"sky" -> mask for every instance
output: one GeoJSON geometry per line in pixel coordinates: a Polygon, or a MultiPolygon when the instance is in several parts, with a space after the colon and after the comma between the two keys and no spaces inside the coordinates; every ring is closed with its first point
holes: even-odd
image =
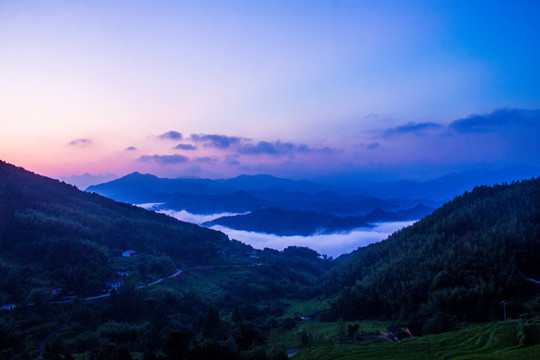
{"type": "Polygon", "coordinates": [[[138,171],[165,177],[200,177],[219,178],[262,173],[291,178],[328,179],[363,177],[373,179],[428,179],[455,171],[479,168],[499,168],[512,165],[540,167],[540,46],[540,1],[255,1],[4,1],[0,1],[0,159],[55,178],[87,174],[101,178],[138,171]]]}

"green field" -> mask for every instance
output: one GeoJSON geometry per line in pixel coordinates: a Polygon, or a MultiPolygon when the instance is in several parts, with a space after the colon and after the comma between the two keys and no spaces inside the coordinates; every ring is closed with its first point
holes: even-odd
{"type": "MultiPolygon", "coordinates": [[[[273,344],[287,347],[289,346],[302,347],[301,335],[304,330],[311,338],[311,347],[333,345],[338,331],[338,323],[334,322],[301,321],[296,328],[290,331],[275,330],[273,334],[273,344]]],[[[374,320],[364,320],[366,321],[352,322],[343,322],[341,325],[345,327],[349,324],[359,324],[362,331],[369,332],[385,331],[390,324],[389,322],[374,320]]]]}
{"type": "MultiPolygon", "coordinates": [[[[468,328],[452,332],[403,340],[398,343],[387,344],[379,343],[360,343],[340,345],[336,345],[338,323],[320,323],[316,322],[301,324],[296,328],[287,333],[276,335],[274,340],[279,344],[287,346],[296,346],[301,349],[291,358],[299,360],[306,359],[314,360],[319,359],[409,359],[413,360],[432,359],[524,359],[540,359],[540,325],[538,319],[527,322],[517,320],[506,322],[498,322],[472,326],[468,328]],[[301,346],[300,335],[304,329],[311,337],[311,343],[306,346],[301,346]]],[[[358,322],[362,331],[386,330],[386,324],[379,322],[358,322]]]]}
{"type": "Polygon", "coordinates": [[[247,272],[249,268],[223,266],[225,267],[210,267],[197,269],[197,268],[190,269],[185,275],[181,282],[185,289],[189,289],[193,291],[203,298],[218,302],[222,300],[227,293],[228,289],[234,281],[236,279],[243,276],[247,272]]]}
{"type": "Polygon", "coordinates": [[[329,308],[328,300],[311,300],[309,301],[293,299],[283,299],[280,301],[290,306],[285,311],[284,317],[304,316],[309,316],[317,312],[329,308]]]}

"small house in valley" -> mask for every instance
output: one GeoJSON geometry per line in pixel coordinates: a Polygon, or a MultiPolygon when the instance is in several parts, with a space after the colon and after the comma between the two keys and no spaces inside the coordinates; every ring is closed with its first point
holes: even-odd
{"type": "Polygon", "coordinates": [[[51,288],[47,288],[46,291],[47,293],[54,296],[54,295],[58,295],[62,293],[63,289],[64,288],[58,287],[49,287],[51,288]]]}
{"type": "Polygon", "coordinates": [[[118,276],[127,276],[129,275],[129,271],[128,270],[125,266],[122,266],[118,268],[117,271],[118,276]]]}
{"type": "Polygon", "coordinates": [[[134,250],[127,250],[122,253],[122,257],[132,257],[136,256],[136,251],[134,250]]]}
{"type": "Polygon", "coordinates": [[[121,280],[113,280],[115,281],[110,281],[106,283],[106,288],[108,292],[112,291],[113,290],[117,290],[123,285],[123,281],[121,280]]]}

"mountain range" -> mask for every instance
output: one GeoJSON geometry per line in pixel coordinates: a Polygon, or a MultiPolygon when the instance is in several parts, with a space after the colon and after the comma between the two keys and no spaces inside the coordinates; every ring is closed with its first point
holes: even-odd
{"type": "Polygon", "coordinates": [[[514,167],[499,170],[483,171],[469,171],[451,174],[426,182],[399,181],[375,183],[322,184],[305,180],[294,180],[265,175],[243,175],[229,179],[207,179],[189,178],[167,179],[148,174],[133,173],[112,181],[88,187],[85,191],[98,193],[116,200],[136,204],[151,203],[154,210],[184,210],[193,214],[238,214],[206,222],[205,226],[221,225],[238,230],[246,230],[279,235],[309,235],[319,232],[325,233],[347,231],[379,222],[410,220],[420,219],[453,197],[478,185],[508,181],[540,173],[539,169],[514,167]]]}

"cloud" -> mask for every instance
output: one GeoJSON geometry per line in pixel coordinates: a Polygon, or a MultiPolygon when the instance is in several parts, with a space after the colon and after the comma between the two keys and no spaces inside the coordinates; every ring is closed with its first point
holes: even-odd
{"type": "Polygon", "coordinates": [[[236,166],[240,165],[240,161],[238,160],[239,156],[238,154],[234,154],[232,155],[227,155],[225,159],[226,164],[230,166],[236,166]]]}
{"type": "Polygon", "coordinates": [[[175,146],[174,149],[181,150],[195,150],[197,149],[194,145],[190,144],[179,144],[175,146]]]}
{"type": "Polygon", "coordinates": [[[75,139],[68,143],[68,145],[72,146],[85,147],[91,145],[92,141],[88,139],[84,138],[79,138],[81,139],[75,139]]]}
{"type": "Polygon", "coordinates": [[[407,134],[420,134],[430,130],[437,130],[443,128],[443,125],[437,123],[429,122],[420,123],[408,122],[409,123],[392,128],[385,129],[383,132],[383,136],[387,137],[396,135],[407,134]]]}
{"type": "Polygon", "coordinates": [[[192,141],[204,143],[204,146],[217,148],[222,149],[228,148],[234,145],[241,143],[241,141],[246,139],[239,137],[232,137],[224,135],[210,134],[192,134],[190,138],[192,141]]]}
{"type": "Polygon", "coordinates": [[[284,143],[278,140],[274,142],[260,141],[255,144],[247,144],[239,148],[238,152],[242,154],[257,155],[263,154],[270,155],[288,155],[293,156],[295,152],[300,152],[304,153],[311,152],[311,149],[305,145],[298,146],[294,144],[290,143],[284,143]]]}
{"type": "Polygon", "coordinates": [[[137,150],[137,148],[133,146],[131,146],[125,149],[127,151],[133,151],[137,150]]]}
{"type": "Polygon", "coordinates": [[[283,143],[279,141],[273,142],[273,143],[265,141],[260,141],[255,144],[247,144],[240,148],[238,152],[242,154],[251,154],[255,155],[259,154],[280,155],[291,153],[295,150],[295,145],[288,143],[283,143]]]}
{"type": "Polygon", "coordinates": [[[282,142],[279,140],[274,142],[264,141],[260,141],[256,143],[246,143],[238,148],[238,153],[245,155],[268,155],[277,156],[286,155],[294,159],[295,154],[301,154],[318,153],[329,154],[343,152],[343,150],[329,147],[317,148],[313,148],[303,144],[296,144],[288,142],[282,142]]]}
{"type": "Polygon", "coordinates": [[[176,131],[169,131],[167,132],[157,136],[161,140],[182,140],[183,137],[182,134],[176,131]]]}
{"type": "Polygon", "coordinates": [[[161,165],[174,164],[185,163],[189,161],[189,158],[186,157],[182,155],[176,154],[172,154],[174,155],[145,155],[140,157],[138,161],[146,162],[153,161],[161,165]]]}
{"type": "Polygon", "coordinates": [[[532,111],[533,110],[511,109],[499,109],[489,114],[481,115],[474,114],[464,118],[456,120],[449,124],[449,129],[459,133],[483,133],[496,131],[498,129],[504,127],[526,125],[540,125],[540,110],[532,111]]]}
{"type": "Polygon", "coordinates": [[[339,149],[327,147],[323,147],[315,150],[320,153],[330,154],[337,153],[341,153],[345,150],[341,149],[339,149]]]}
{"type": "Polygon", "coordinates": [[[210,215],[204,214],[193,214],[188,212],[184,210],[178,211],[167,209],[165,210],[160,210],[159,212],[170,216],[182,221],[194,223],[200,225],[205,222],[208,222],[216,219],[220,217],[229,216],[244,215],[248,213],[224,213],[208,214],[210,215]]]}
{"type": "Polygon", "coordinates": [[[380,144],[377,142],[375,142],[373,143],[368,144],[367,143],[366,148],[372,150],[376,149],[380,147],[380,144]]]}
{"type": "MultiPolygon", "coordinates": [[[[310,236],[280,236],[232,229],[222,226],[217,225],[210,228],[226,233],[232,239],[238,240],[252,246],[257,249],[272,248],[272,249],[281,250],[289,246],[306,246],[315,250],[319,253],[335,257],[355,250],[359,247],[366,246],[372,243],[386,239],[389,235],[398,230],[414,223],[416,221],[405,221],[401,222],[379,223],[374,228],[368,229],[356,229],[349,232],[326,234],[317,234],[310,236]]],[[[169,214],[174,216],[178,214],[169,214]]]]}
{"type": "Polygon", "coordinates": [[[200,163],[205,163],[214,162],[218,159],[214,157],[198,157],[194,160],[200,163]]]}

